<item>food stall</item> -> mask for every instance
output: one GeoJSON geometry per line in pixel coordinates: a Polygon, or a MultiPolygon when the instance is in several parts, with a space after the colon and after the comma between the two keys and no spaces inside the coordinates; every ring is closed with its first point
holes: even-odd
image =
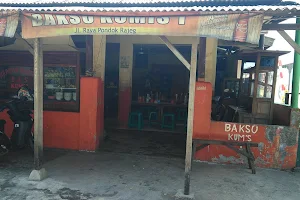
{"type": "MultiPolygon", "coordinates": [[[[43,112],[44,142],[45,147],[52,148],[56,148],[95,151],[100,140],[101,129],[103,129],[103,123],[99,114],[99,110],[103,104],[99,103],[100,87],[101,83],[98,78],[88,77],[80,77],[79,52],[61,51],[52,52],[48,51],[44,52],[43,83],[43,94],[44,110],[43,112]]],[[[29,52],[21,51],[2,51],[0,53],[1,64],[0,62],[0,104],[10,100],[12,95],[16,95],[17,91],[21,86],[26,85],[33,90],[33,56],[29,52]]],[[[5,128],[5,132],[9,137],[13,129],[13,124],[6,111],[0,112],[0,118],[6,121],[5,128]]],[[[33,109],[33,102],[27,102],[19,106],[25,106],[33,109]]],[[[36,121],[36,116],[33,117],[36,121]]]]}

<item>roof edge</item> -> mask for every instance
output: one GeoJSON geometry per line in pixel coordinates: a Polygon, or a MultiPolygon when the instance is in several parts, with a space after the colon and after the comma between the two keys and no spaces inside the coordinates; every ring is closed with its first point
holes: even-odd
{"type": "Polygon", "coordinates": [[[13,3],[6,3],[6,1],[2,2],[0,1],[0,6],[5,7],[57,7],[62,6],[71,7],[75,6],[96,7],[176,7],[183,6],[181,7],[202,6],[263,6],[263,5],[267,6],[294,5],[298,4],[294,2],[282,2],[282,0],[252,0],[248,1],[244,0],[231,0],[215,1],[201,0],[203,1],[197,0],[182,1],[178,0],[177,2],[165,0],[157,0],[152,3],[148,2],[138,1],[135,3],[131,3],[125,1],[115,2],[109,2],[109,0],[103,0],[103,2],[96,2],[86,3],[78,1],[79,2],[61,2],[37,3],[17,3],[19,2],[13,3]]]}

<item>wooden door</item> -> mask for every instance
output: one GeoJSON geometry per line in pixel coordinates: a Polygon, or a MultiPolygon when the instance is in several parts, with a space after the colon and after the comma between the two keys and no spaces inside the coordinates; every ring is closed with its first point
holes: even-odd
{"type": "Polygon", "coordinates": [[[266,124],[271,124],[272,122],[273,115],[274,97],[277,72],[277,67],[278,57],[274,56],[265,56],[259,55],[257,61],[256,72],[254,92],[254,99],[252,107],[253,113],[253,123],[266,124]]]}

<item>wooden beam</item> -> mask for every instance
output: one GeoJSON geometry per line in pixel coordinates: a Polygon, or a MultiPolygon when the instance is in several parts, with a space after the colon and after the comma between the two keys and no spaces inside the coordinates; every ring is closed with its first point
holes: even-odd
{"type": "Polygon", "coordinates": [[[106,45],[106,35],[93,35],[93,46],[92,44],[93,52],[92,51],[93,58],[92,62],[94,75],[96,77],[102,78],[101,79],[103,82],[105,79],[105,71],[106,45]]]}
{"type": "Polygon", "coordinates": [[[17,39],[19,39],[21,43],[25,46],[32,55],[34,55],[34,50],[32,46],[30,45],[32,44],[30,44],[17,33],[15,33],[16,40],[17,39]]]}
{"type": "Polygon", "coordinates": [[[265,24],[262,26],[262,30],[300,30],[300,24],[265,24]]]}
{"type": "Polygon", "coordinates": [[[189,195],[190,191],[190,176],[192,157],[192,140],[193,132],[194,112],[194,107],[195,89],[196,79],[197,59],[197,51],[199,40],[200,39],[196,38],[192,45],[191,56],[190,74],[189,91],[189,96],[188,113],[187,130],[186,147],[185,168],[185,176],[184,193],[185,195],[189,195]]]}
{"type": "Polygon", "coordinates": [[[190,70],[190,66],[191,66],[187,60],[186,62],[186,60],[182,55],[173,45],[167,38],[166,36],[159,36],[160,38],[173,53],[187,68],[189,70],[190,70]]]}
{"type": "Polygon", "coordinates": [[[42,165],[43,153],[43,57],[42,42],[40,38],[35,38],[34,41],[34,162],[35,170],[40,170],[42,165]]]}
{"type": "Polygon", "coordinates": [[[300,54],[300,47],[288,34],[284,31],[278,31],[279,34],[291,45],[298,54],[300,54]]]}

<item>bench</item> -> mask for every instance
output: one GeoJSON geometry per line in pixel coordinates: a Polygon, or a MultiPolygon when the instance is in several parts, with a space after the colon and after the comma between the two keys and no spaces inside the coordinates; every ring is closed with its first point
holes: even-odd
{"type": "Polygon", "coordinates": [[[244,155],[248,160],[249,169],[253,170],[252,171],[252,174],[256,174],[256,171],[254,163],[255,159],[253,154],[251,150],[251,147],[258,147],[258,143],[246,142],[237,142],[227,141],[211,140],[193,139],[192,162],[193,160],[194,162],[194,156],[196,152],[208,146],[209,145],[223,145],[231,149],[239,154],[244,155]],[[238,146],[242,146],[244,147],[243,149],[236,147],[238,146]]]}

